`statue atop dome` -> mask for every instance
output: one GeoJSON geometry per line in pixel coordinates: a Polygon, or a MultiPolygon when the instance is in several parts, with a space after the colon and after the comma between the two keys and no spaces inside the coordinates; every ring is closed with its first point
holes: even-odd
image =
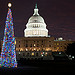
{"type": "Polygon", "coordinates": [[[39,15],[38,12],[37,4],[35,5],[34,14],[32,15],[39,15]]]}
{"type": "Polygon", "coordinates": [[[35,9],[37,9],[37,3],[35,6],[35,9]]]}

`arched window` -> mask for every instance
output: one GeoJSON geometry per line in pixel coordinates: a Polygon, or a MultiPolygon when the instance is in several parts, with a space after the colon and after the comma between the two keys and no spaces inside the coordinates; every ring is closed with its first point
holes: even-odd
{"type": "Polygon", "coordinates": [[[29,46],[32,47],[32,44],[29,46]]]}
{"type": "Polygon", "coordinates": [[[25,56],[25,53],[23,53],[23,56],[25,56]]]}
{"type": "Polygon", "coordinates": [[[38,23],[37,26],[38,28],[38,23]]]}
{"type": "Polygon", "coordinates": [[[39,44],[37,44],[37,47],[39,47],[39,44]]]}
{"type": "Polygon", "coordinates": [[[29,54],[28,52],[26,56],[29,56],[29,54]]]}
{"type": "Polygon", "coordinates": [[[38,53],[36,53],[36,56],[38,56],[38,53]]]}
{"type": "Polygon", "coordinates": [[[26,47],[28,47],[28,44],[26,44],[26,47]]]}

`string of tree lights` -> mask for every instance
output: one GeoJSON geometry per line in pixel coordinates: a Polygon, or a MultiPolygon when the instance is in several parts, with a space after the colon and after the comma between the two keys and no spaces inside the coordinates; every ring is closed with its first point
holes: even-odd
{"type": "Polygon", "coordinates": [[[4,67],[10,67],[8,68],[13,67],[17,67],[16,55],[15,48],[15,42],[14,33],[13,22],[12,13],[10,8],[8,8],[8,12],[7,15],[5,28],[4,33],[3,43],[2,48],[1,54],[1,58],[2,62],[1,60],[1,66],[4,67]]]}

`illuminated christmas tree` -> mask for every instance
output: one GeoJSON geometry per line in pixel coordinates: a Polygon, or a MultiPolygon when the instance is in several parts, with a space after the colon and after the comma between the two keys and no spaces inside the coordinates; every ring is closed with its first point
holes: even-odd
{"type": "MultiPolygon", "coordinates": [[[[16,57],[15,48],[15,40],[14,35],[13,22],[12,13],[10,8],[9,9],[8,7],[8,11],[7,15],[5,28],[4,33],[3,43],[2,47],[1,56],[2,61],[1,62],[1,66],[6,67],[10,67],[8,68],[13,67],[17,67],[16,57]]],[[[12,5],[10,4],[9,4],[9,7],[12,5]]]]}

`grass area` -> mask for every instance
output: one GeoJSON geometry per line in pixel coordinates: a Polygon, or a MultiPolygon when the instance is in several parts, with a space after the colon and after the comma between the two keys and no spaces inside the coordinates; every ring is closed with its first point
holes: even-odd
{"type": "MultiPolygon", "coordinates": [[[[42,61],[38,61],[36,60],[37,61],[32,60],[28,61],[20,60],[22,61],[18,61],[18,67],[16,68],[0,68],[0,75],[6,74],[5,75],[11,74],[15,74],[19,75],[17,74],[23,75],[21,74],[25,75],[23,74],[28,75],[39,74],[43,73],[41,74],[47,74],[45,75],[49,74],[48,75],[52,74],[53,75],[55,73],[59,75],[59,73],[64,73],[62,74],[68,73],[74,73],[75,67],[75,62],[73,61],[44,61],[46,60],[42,61]],[[1,74],[2,73],[4,74],[1,74]]],[[[71,75],[72,75],[73,74],[71,74],[71,75]]]]}

